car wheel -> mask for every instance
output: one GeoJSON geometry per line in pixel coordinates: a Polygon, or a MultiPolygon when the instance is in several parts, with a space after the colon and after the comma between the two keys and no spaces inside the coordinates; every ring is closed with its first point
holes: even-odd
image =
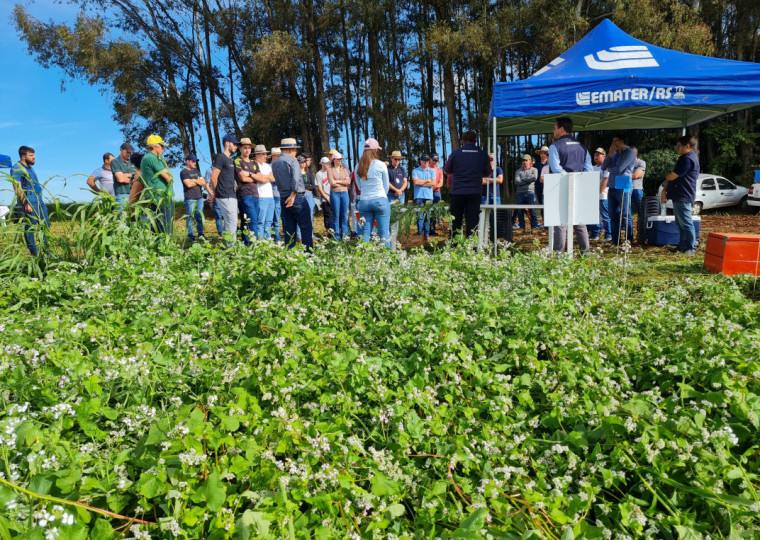
{"type": "Polygon", "coordinates": [[[749,210],[748,199],[747,195],[740,200],[740,201],[738,205],[740,209],[745,210],[749,210]]]}
{"type": "Polygon", "coordinates": [[[703,206],[703,202],[696,202],[693,204],[692,211],[692,215],[700,215],[702,211],[703,206]]]}

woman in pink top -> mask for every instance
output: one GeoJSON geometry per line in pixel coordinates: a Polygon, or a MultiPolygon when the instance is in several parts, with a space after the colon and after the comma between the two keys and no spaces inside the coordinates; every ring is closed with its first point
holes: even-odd
{"type": "Polygon", "coordinates": [[[337,239],[342,239],[342,235],[349,235],[349,230],[348,223],[349,199],[348,188],[350,184],[350,178],[347,170],[342,165],[342,156],[339,152],[332,155],[331,165],[327,171],[327,175],[330,186],[330,205],[332,209],[332,216],[331,227],[334,232],[337,239]]]}

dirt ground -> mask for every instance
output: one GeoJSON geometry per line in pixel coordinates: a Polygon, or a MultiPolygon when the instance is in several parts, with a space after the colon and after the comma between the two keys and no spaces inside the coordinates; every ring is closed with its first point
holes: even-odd
{"type": "MultiPolygon", "coordinates": [[[[712,232],[755,234],[760,234],[760,215],[741,213],[712,212],[708,211],[701,215],[701,225],[700,242],[697,249],[697,253],[703,255],[708,236],[712,232]]],[[[548,246],[548,234],[544,232],[533,232],[529,230],[513,230],[513,244],[527,250],[532,250],[548,246]]],[[[637,241],[632,248],[632,253],[645,253],[649,255],[665,254],[670,255],[671,251],[669,246],[658,246],[638,245],[637,217],[634,217],[634,237],[637,241]]],[[[400,235],[398,239],[404,250],[425,245],[422,238],[414,234],[409,235],[400,235]]],[[[616,248],[609,242],[598,242],[592,242],[592,248],[600,248],[605,252],[614,252],[616,248]]],[[[431,248],[437,244],[447,240],[446,236],[431,236],[427,243],[431,248]]]]}

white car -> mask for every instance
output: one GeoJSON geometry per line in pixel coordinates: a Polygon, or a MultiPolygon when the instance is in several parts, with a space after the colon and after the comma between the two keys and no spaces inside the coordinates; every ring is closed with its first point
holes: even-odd
{"type": "Polygon", "coordinates": [[[754,209],[756,211],[760,211],[760,182],[755,182],[749,189],[747,201],[747,206],[754,209]]]}
{"type": "MultiPolygon", "coordinates": [[[[692,214],[698,215],[704,210],[722,207],[739,205],[742,206],[748,202],[748,195],[749,191],[746,187],[738,186],[724,178],[716,175],[708,174],[700,174],[697,183],[696,200],[693,206],[692,214]]],[[[672,210],[672,201],[668,200],[666,206],[667,209],[672,210]]],[[[657,192],[660,197],[663,187],[664,181],[657,192]]],[[[756,188],[758,192],[757,196],[760,197],[760,188],[756,188]]]]}

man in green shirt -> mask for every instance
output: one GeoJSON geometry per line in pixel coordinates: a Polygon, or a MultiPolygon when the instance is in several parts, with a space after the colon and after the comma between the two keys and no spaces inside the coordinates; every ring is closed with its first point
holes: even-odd
{"type": "Polygon", "coordinates": [[[130,156],[133,152],[133,148],[130,143],[126,142],[121,145],[119,156],[112,160],[111,167],[114,179],[114,195],[115,195],[117,211],[121,217],[126,215],[125,211],[128,205],[131,186],[135,169],[134,165],[130,161],[130,156]]]}
{"type": "Polygon", "coordinates": [[[140,170],[144,186],[143,197],[150,202],[150,208],[155,214],[157,233],[173,234],[173,178],[168,166],[162,155],[167,145],[159,135],[150,135],[146,141],[148,150],[141,162],[140,170]]]}

